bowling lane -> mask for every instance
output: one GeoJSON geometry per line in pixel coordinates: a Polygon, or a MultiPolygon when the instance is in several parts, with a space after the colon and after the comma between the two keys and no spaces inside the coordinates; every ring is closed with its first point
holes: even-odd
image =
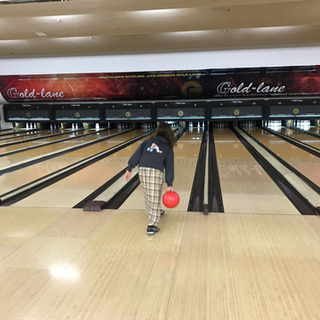
{"type": "MultiPolygon", "coordinates": [[[[163,208],[167,211],[171,210],[178,211],[187,211],[190,195],[199,154],[202,136],[202,132],[197,132],[194,128],[193,132],[189,131],[185,132],[183,136],[179,139],[175,148],[174,147],[175,163],[175,178],[173,184],[174,189],[180,196],[180,203],[176,208],[172,209],[163,208]]],[[[143,193],[140,185],[122,205],[119,209],[130,210],[145,210],[143,193]]],[[[166,184],[164,184],[163,192],[166,188],[166,184]]]]}
{"type": "Polygon", "coordinates": [[[14,128],[12,129],[8,129],[0,130],[0,137],[9,136],[13,136],[17,134],[20,134],[33,131],[35,130],[23,128],[14,128]]]}
{"type": "Polygon", "coordinates": [[[281,127],[280,133],[282,133],[282,134],[290,137],[304,143],[320,150],[320,139],[311,135],[293,130],[289,128],[283,127],[281,127]]]}
{"type": "Polygon", "coordinates": [[[314,182],[316,185],[320,186],[320,162],[319,158],[312,154],[299,148],[268,132],[259,128],[253,128],[249,133],[264,145],[300,172],[310,180],[314,182]]]}
{"type": "Polygon", "coordinates": [[[4,130],[0,130],[0,138],[18,133],[18,130],[16,129],[2,129],[4,130]]]}
{"type": "MultiPolygon", "coordinates": [[[[140,140],[125,148],[69,176],[22,200],[12,206],[50,207],[67,207],[71,208],[82,200],[107,181],[120,171],[126,167],[128,159],[134,151],[140,144],[142,140],[140,140]]],[[[117,144],[123,142],[124,138],[122,136],[117,139],[117,144]]],[[[143,134],[142,130],[139,134],[143,134]]]]}
{"type": "Polygon", "coordinates": [[[90,135],[84,136],[82,135],[75,139],[64,141],[59,142],[55,144],[44,146],[40,148],[35,149],[31,149],[20,153],[17,153],[6,156],[0,158],[0,171],[4,167],[19,164],[19,163],[33,159],[33,158],[41,156],[54,152],[67,148],[75,147],[84,143],[91,142],[99,138],[103,138],[113,133],[117,132],[117,129],[112,129],[98,133],[94,135],[90,135]]]}
{"type": "Polygon", "coordinates": [[[259,164],[252,156],[230,129],[214,129],[214,136],[218,167],[223,201],[225,212],[230,213],[293,214],[300,214],[298,211],[282,192],[259,164]]]}
{"type": "Polygon", "coordinates": [[[0,194],[8,192],[12,190],[63,168],[83,159],[105,150],[110,148],[124,141],[132,138],[142,133],[140,130],[135,130],[124,134],[87,147],[44,161],[10,173],[4,174],[0,177],[0,194]]]}
{"type": "Polygon", "coordinates": [[[22,149],[35,147],[36,146],[45,145],[45,144],[57,141],[76,136],[81,136],[89,132],[88,130],[84,131],[76,131],[64,130],[59,133],[64,133],[60,135],[57,135],[57,131],[56,133],[49,134],[49,132],[48,131],[46,136],[45,134],[42,139],[31,141],[32,139],[27,139],[23,140],[18,144],[11,145],[9,146],[5,146],[1,147],[1,153],[5,153],[22,149]]]}
{"type": "Polygon", "coordinates": [[[33,130],[26,130],[26,131],[13,134],[14,135],[0,137],[0,145],[1,145],[14,142],[23,141],[28,141],[26,140],[31,139],[38,138],[43,136],[50,135],[60,133],[60,130],[51,131],[45,130],[40,130],[38,129],[37,131],[33,130]]]}

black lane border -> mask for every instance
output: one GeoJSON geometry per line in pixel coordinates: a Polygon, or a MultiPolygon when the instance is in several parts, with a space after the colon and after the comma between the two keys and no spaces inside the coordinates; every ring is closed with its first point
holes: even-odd
{"type": "Polygon", "coordinates": [[[67,150],[59,151],[53,154],[49,155],[44,155],[43,157],[28,161],[25,162],[17,165],[14,165],[5,169],[1,170],[0,171],[0,175],[18,170],[50,159],[78,150],[109,139],[119,135],[127,133],[136,129],[130,129],[124,131],[112,134],[104,138],[99,138],[90,142],[84,143],[82,145],[68,148],[67,150]]]}
{"type": "MultiPolygon", "coordinates": [[[[85,137],[87,136],[96,134],[111,129],[105,129],[94,132],[88,133],[87,133],[80,135],[59,140],[51,142],[46,143],[41,145],[31,147],[23,148],[5,153],[1,154],[0,153],[0,157],[8,156],[14,154],[18,153],[35,149],[39,148],[44,147],[58,143],[59,143],[75,139],[85,137]]],[[[53,136],[47,136],[47,138],[51,138],[53,136]]],[[[72,132],[73,131],[69,132],[72,133],[72,132]]]]}
{"type": "Polygon", "coordinates": [[[204,192],[205,170],[206,157],[207,147],[208,131],[207,127],[203,133],[202,140],[201,144],[197,163],[192,187],[187,211],[198,212],[203,212],[204,192]]]}
{"type": "MultiPolygon", "coordinates": [[[[9,129],[0,129],[0,133],[4,131],[14,130],[9,128],[9,129]]],[[[0,134],[1,135],[1,134],[0,134]]]]}
{"type": "MultiPolygon", "coordinates": [[[[0,144],[2,140],[17,139],[23,137],[29,137],[32,139],[26,139],[21,141],[11,142],[0,145],[0,147],[4,147],[21,143],[29,141],[40,140],[38,139],[43,139],[43,137],[32,137],[33,135],[37,135],[43,133],[49,133],[53,131],[60,131],[59,129],[51,130],[52,131],[48,130],[37,129],[33,130],[28,130],[31,132],[28,134],[26,134],[14,137],[9,137],[2,139],[1,137],[0,142],[0,144]],[[38,131],[40,132],[31,133],[34,131],[38,131]]],[[[53,136],[60,135],[66,133],[57,133],[55,134],[50,135],[53,136]]]]}
{"type": "MultiPolygon", "coordinates": [[[[121,206],[140,184],[139,175],[135,173],[135,176],[128,182],[110,199],[102,205],[101,209],[117,209],[121,206]]],[[[120,178],[125,173],[126,169],[125,168],[112,178],[108,181],[102,186],[85,199],[85,202],[91,201],[95,199],[98,195],[105,191],[110,185],[120,178]],[[113,182],[109,183],[110,180],[113,180],[113,182]],[[91,195],[96,194],[93,196],[91,195]]],[[[178,141],[187,129],[185,128],[179,132],[176,137],[178,141]]],[[[80,207],[83,207],[85,203],[82,201],[80,207]]]]}
{"type": "Polygon", "coordinates": [[[221,187],[218,166],[215,147],[213,129],[211,124],[209,130],[209,193],[208,191],[209,199],[209,212],[224,212],[224,208],[221,187]]]}
{"type": "Polygon", "coordinates": [[[135,189],[139,186],[140,182],[138,174],[137,174],[124,186],[108,201],[100,208],[105,209],[118,209],[127,199],[135,189]]]}
{"type": "MultiPolygon", "coordinates": [[[[22,132],[15,132],[2,134],[1,133],[0,138],[3,136],[5,136],[12,135],[21,133],[23,134],[15,137],[11,137],[2,139],[0,139],[0,141],[2,140],[13,139],[27,136],[31,136],[28,134],[24,134],[27,132],[31,132],[29,133],[36,131],[43,130],[41,129],[30,129],[26,130],[22,132]]],[[[10,130],[9,128],[8,130],[10,130]]]]}
{"type": "MultiPolygon", "coordinates": [[[[77,130],[73,130],[68,132],[58,133],[50,135],[45,135],[47,136],[33,138],[29,139],[24,139],[26,140],[19,141],[3,144],[0,145],[0,148],[24,143],[39,140],[54,137],[62,135],[64,135],[81,131],[83,131],[86,129],[79,129],[77,130]]],[[[43,132],[43,133],[47,132],[48,133],[52,131],[43,131],[38,133],[38,134],[43,132]]],[[[4,139],[2,140],[6,140],[8,139],[4,139]]],[[[1,144],[1,140],[0,142],[1,144]]]]}
{"type": "Polygon", "coordinates": [[[261,143],[261,142],[251,135],[246,131],[242,129],[241,130],[243,131],[258,144],[263,148],[275,158],[288,169],[298,176],[301,180],[302,180],[311,188],[316,192],[319,194],[320,194],[320,187],[310,180],[300,172],[283,159],[271,150],[261,143]]]}
{"type": "Polygon", "coordinates": [[[296,139],[289,137],[278,132],[265,127],[259,127],[266,131],[298,147],[303,150],[308,152],[318,157],[320,157],[320,150],[311,146],[308,145],[296,139]]]}
{"type": "MultiPolygon", "coordinates": [[[[293,204],[302,215],[317,215],[319,214],[316,208],[291,185],[279,172],[279,171],[270,164],[244,137],[233,128],[232,130],[242,143],[266,172],[282,191],[293,204]]],[[[264,149],[278,160],[283,164],[289,169],[291,170],[290,166],[280,158],[274,154],[274,153],[253,137],[244,130],[238,127],[242,131],[244,132],[264,149]]]]}
{"type": "Polygon", "coordinates": [[[313,136],[317,138],[320,138],[320,134],[312,132],[298,128],[294,126],[287,126],[287,128],[289,128],[295,131],[301,132],[305,134],[307,134],[313,136]]]}
{"type": "Polygon", "coordinates": [[[86,203],[90,201],[92,201],[96,198],[108,188],[125,174],[126,170],[126,168],[122,170],[115,175],[105,183],[98,188],[74,206],[72,207],[75,208],[83,208],[86,203]]]}
{"type": "Polygon", "coordinates": [[[116,146],[75,163],[48,175],[31,182],[11,191],[4,194],[0,196],[0,202],[0,206],[9,206],[14,203],[21,200],[34,193],[56,182],[61,180],[74,173],[114,153],[151,134],[155,131],[155,128],[140,135],[126,141],[116,146]],[[1,198],[6,197],[11,194],[14,194],[5,199],[1,199],[1,198]]]}

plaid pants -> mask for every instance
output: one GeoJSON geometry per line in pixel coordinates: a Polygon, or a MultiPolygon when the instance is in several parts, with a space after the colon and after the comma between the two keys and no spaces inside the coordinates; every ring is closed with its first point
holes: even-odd
{"type": "Polygon", "coordinates": [[[164,179],[164,174],[159,170],[147,167],[139,167],[138,170],[139,177],[144,194],[145,202],[145,207],[149,217],[149,221],[148,225],[157,225],[159,221],[160,217],[161,203],[162,190],[164,179]]]}

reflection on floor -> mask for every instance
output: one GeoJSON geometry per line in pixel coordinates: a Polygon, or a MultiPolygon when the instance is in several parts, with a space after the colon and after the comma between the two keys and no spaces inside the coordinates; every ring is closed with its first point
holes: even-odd
{"type": "Polygon", "coordinates": [[[31,319],[51,320],[66,319],[78,320],[133,319],[228,319],[232,320],[281,319],[320,319],[319,301],[320,289],[319,279],[320,261],[320,221],[318,216],[242,214],[208,214],[167,211],[160,221],[160,232],[153,236],[146,236],[147,217],[144,211],[122,210],[95,212],[84,212],[79,209],[60,209],[46,208],[38,209],[2,207],[0,211],[0,319],[12,320],[31,319]]]}

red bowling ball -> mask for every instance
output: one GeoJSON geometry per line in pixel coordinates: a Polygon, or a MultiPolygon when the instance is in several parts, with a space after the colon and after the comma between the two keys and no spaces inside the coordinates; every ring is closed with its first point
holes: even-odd
{"type": "Polygon", "coordinates": [[[179,204],[180,200],[179,194],[174,191],[168,191],[163,194],[162,201],[164,205],[168,208],[174,208],[179,204]]]}

